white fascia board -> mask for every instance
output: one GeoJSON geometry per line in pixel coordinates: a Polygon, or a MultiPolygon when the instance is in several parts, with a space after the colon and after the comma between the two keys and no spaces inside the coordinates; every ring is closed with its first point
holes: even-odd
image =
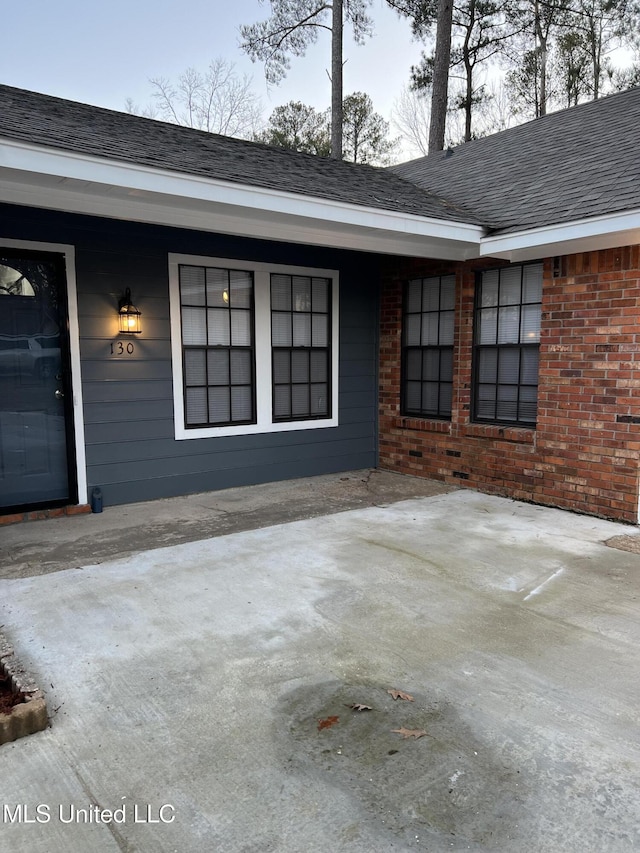
{"type": "MultiPolygon", "coordinates": [[[[454,222],[292,193],[172,172],[155,168],[37,146],[5,139],[0,141],[0,175],[3,170],[58,178],[67,182],[66,189],[70,189],[73,183],[85,188],[85,208],[89,208],[88,197],[92,196],[99,207],[98,187],[103,186],[107,194],[113,187],[127,190],[127,200],[153,202],[153,198],[189,209],[190,203],[213,205],[220,208],[234,208],[252,212],[258,217],[280,217],[312,221],[315,228],[323,224],[376,232],[375,243],[381,234],[417,241],[451,243],[457,254],[462,246],[465,257],[476,254],[483,229],[477,225],[454,222]],[[86,192],[87,184],[93,185],[93,192],[86,192]]],[[[160,206],[155,202],[156,224],[164,224],[157,219],[160,206]]],[[[96,209],[97,215],[111,215],[96,209]]]]}
{"type": "Polygon", "coordinates": [[[546,257],[632,245],[640,242],[640,210],[633,210],[565,223],[541,227],[502,235],[488,236],[481,239],[480,256],[503,258],[512,262],[527,261],[546,257]]]}
{"type": "Polygon", "coordinates": [[[55,186],[20,180],[20,173],[13,172],[10,180],[0,178],[0,198],[7,203],[138,222],[261,239],[379,253],[453,260],[461,260],[477,256],[479,242],[464,242],[355,226],[263,211],[247,210],[239,207],[151,194],[130,195],[115,186],[98,193],[90,186],[82,188],[73,181],[63,179],[55,186]]]}

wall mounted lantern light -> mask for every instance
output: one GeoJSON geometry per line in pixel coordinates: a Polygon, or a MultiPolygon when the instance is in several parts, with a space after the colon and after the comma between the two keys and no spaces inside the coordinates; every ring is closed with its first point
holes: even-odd
{"type": "Polygon", "coordinates": [[[118,305],[119,327],[119,333],[136,334],[141,332],[141,326],[140,322],[141,312],[131,303],[131,293],[129,288],[127,288],[124,295],[119,301],[118,305]]]}

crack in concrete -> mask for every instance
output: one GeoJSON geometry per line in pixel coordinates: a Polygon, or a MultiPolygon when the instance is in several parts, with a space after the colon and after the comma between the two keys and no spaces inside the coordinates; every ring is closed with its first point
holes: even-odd
{"type": "MultiPolygon", "coordinates": [[[[92,791],[90,786],[68,755],[64,749],[63,751],[73,773],[79,782],[91,805],[96,806],[101,812],[105,809],[92,791]]],[[[132,844],[120,833],[115,824],[111,821],[103,821],[100,823],[108,829],[122,853],[135,853],[136,847],[132,844]]]]}

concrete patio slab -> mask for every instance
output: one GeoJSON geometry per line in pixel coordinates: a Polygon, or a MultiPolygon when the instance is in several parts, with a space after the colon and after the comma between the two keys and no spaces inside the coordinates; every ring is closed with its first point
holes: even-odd
{"type": "Polygon", "coordinates": [[[71,518],[54,518],[0,528],[0,577],[25,577],[119,558],[151,548],[163,547],[368,506],[378,506],[413,497],[431,496],[451,492],[453,487],[436,481],[375,469],[363,469],[335,474],[296,479],[104,508],[102,513],[71,518]]]}
{"type": "Polygon", "coordinates": [[[605,547],[604,541],[634,528],[466,491],[456,491],[302,520],[138,553],[97,565],[0,581],[0,624],[45,691],[53,725],[48,730],[0,747],[2,774],[1,848],[13,851],[214,851],[218,853],[383,852],[392,851],[626,852],[639,849],[640,555],[605,547]],[[390,688],[410,693],[414,701],[391,698],[390,688]],[[369,712],[350,709],[358,702],[372,707],[369,712]],[[398,728],[425,734],[403,738],[398,728]]]}

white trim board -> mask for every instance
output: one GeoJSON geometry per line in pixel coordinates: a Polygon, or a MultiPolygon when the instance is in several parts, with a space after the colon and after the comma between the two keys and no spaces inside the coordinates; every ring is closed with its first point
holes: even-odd
{"type": "Polygon", "coordinates": [[[546,226],[500,235],[484,237],[481,241],[481,256],[497,257],[514,262],[524,261],[588,251],[613,248],[640,243],[640,210],[633,210],[553,225],[546,226]]]}

